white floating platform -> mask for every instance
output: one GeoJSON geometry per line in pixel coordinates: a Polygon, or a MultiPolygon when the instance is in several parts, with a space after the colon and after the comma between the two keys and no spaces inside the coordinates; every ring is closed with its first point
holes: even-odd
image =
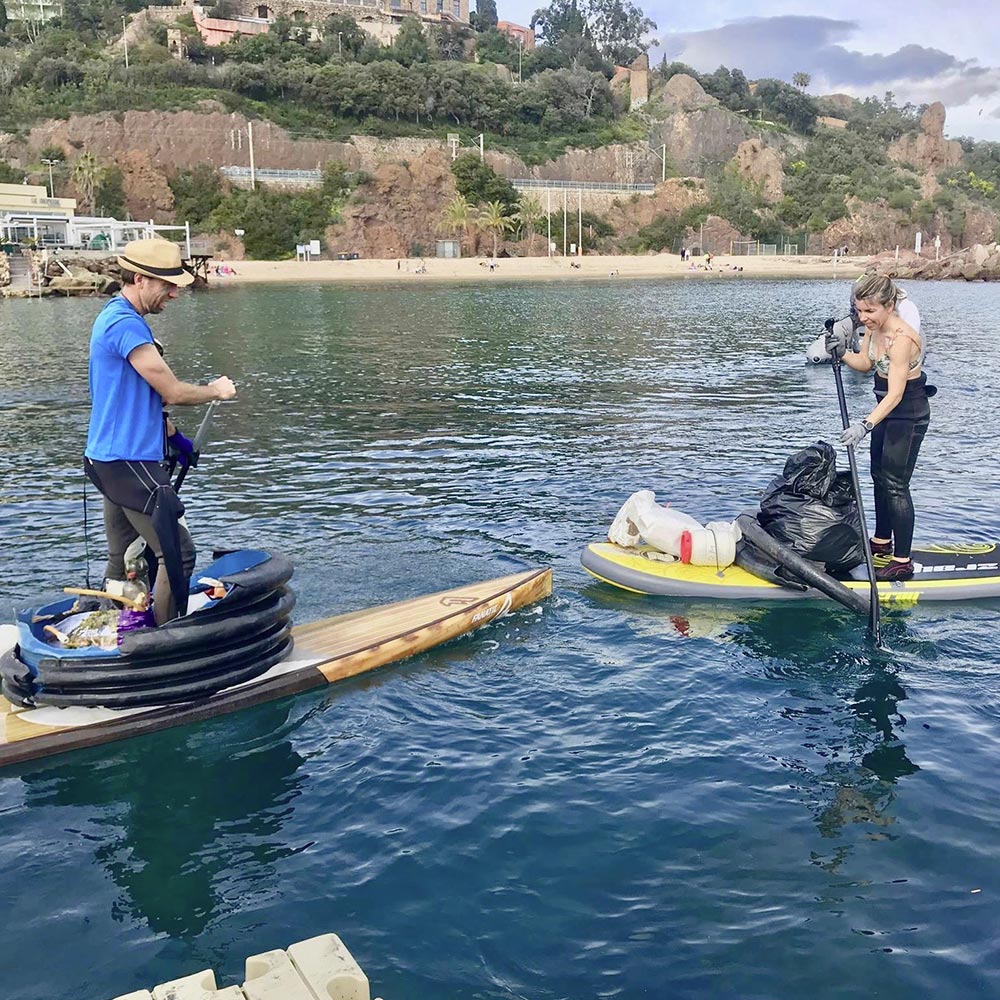
{"type": "Polygon", "coordinates": [[[214,972],[206,970],[156,986],[152,991],[142,990],[119,996],[114,1000],[370,1000],[370,990],[367,978],[339,937],[334,934],[325,934],[292,945],[285,950],[279,949],[248,957],[245,964],[245,982],[240,986],[217,987],[214,972]]]}

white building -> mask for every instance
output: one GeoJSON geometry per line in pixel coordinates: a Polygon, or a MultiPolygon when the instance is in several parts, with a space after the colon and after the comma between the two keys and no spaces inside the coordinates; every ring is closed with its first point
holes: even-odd
{"type": "Polygon", "coordinates": [[[103,249],[113,252],[131,240],[152,237],[158,234],[181,243],[182,250],[187,260],[192,253],[189,226],[168,226],[133,220],[120,221],[109,217],[85,217],[76,215],[75,199],[51,198],[44,186],[21,184],[0,184],[0,238],[6,244],[19,244],[29,240],[38,245],[63,248],[103,249]]]}
{"type": "Polygon", "coordinates": [[[48,21],[62,14],[62,0],[6,0],[6,8],[9,20],[32,21],[48,21]]]}

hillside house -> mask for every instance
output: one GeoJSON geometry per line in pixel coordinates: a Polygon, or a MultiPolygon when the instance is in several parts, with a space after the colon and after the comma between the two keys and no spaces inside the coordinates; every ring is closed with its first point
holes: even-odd
{"type": "Polygon", "coordinates": [[[398,33],[404,18],[416,16],[424,23],[469,24],[469,0],[236,0],[228,6],[234,11],[231,17],[223,19],[208,16],[209,12],[198,6],[193,7],[195,24],[207,45],[222,44],[238,34],[255,34],[267,32],[277,16],[285,16],[293,21],[320,25],[333,14],[351,16],[364,31],[382,44],[391,44],[398,33]]]}

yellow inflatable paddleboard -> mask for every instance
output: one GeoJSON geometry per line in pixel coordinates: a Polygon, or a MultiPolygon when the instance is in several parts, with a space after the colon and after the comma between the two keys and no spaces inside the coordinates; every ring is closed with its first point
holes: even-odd
{"type": "MultiPolygon", "coordinates": [[[[626,548],[607,542],[595,542],[586,546],[581,559],[583,567],[598,580],[635,593],[682,598],[711,598],[729,601],[749,601],[829,599],[813,588],[803,591],[785,588],[760,578],[735,565],[724,568],[691,565],[672,560],[648,547],[626,548]]],[[[882,604],[907,604],[1000,597],[1000,547],[995,542],[935,545],[913,549],[914,577],[904,581],[881,582],[877,585],[882,604]]],[[[852,572],[852,578],[840,581],[849,589],[867,593],[870,587],[863,564],[852,572]]],[[[884,564],[887,557],[875,557],[876,566],[884,564]]]]}

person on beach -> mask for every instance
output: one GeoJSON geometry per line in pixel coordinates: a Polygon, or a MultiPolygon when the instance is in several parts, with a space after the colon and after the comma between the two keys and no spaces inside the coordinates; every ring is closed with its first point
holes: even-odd
{"type": "Polygon", "coordinates": [[[866,418],[853,422],[841,435],[842,443],[856,446],[867,434],[871,434],[871,472],[874,484],[876,524],[870,543],[872,554],[892,557],[875,572],[879,580],[904,580],[913,576],[911,550],[915,516],[909,485],[930,418],[929,398],[936,393],[936,388],[928,385],[922,367],[925,351],[920,333],[900,317],[899,308],[903,294],[889,277],[875,273],[861,276],[854,289],[857,314],[865,329],[858,351],[849,351],[843,324],[829,326],[825,339],[827,350],[858,372],[874,371],[874,392],[877,403],[866,418]]]}
{"type": "Polygon", "coordinates": [[[192,442],[179,432],[164,411],[164,405],[193,405],[235,397],[236,387],[225,375],[203,386],[179,381],[164,360],[145,317],[159,313],[194,278],[182,265],[180,248],[163,239],[144,239],[128,243],[117,260],[122,274],[122,293],[109,301],[94,322],[90,343],[89,384],[92,405],[83,468],[102,496],[109,553],[105,579],[120,580],[125,576],[125,553],[129,545],[141,536],[154,553],[159,566],[153,595],[156,624],[162,624],[185,612],[189,577],[195,562],[195,547],[187,528],[178,522],[185,510],[171,484],[165,458],[169,447],[183,466],[196,460],[192,442]]]}

